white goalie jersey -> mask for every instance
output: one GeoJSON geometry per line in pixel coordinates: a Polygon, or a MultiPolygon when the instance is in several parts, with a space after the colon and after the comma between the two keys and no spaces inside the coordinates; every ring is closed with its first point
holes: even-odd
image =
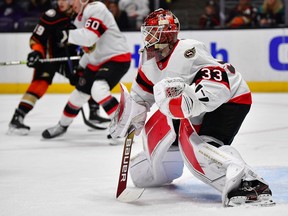
{"type": "Polygon", "coordinates": [[[138,74],[132,86],[131,93],[132,98],[137,102],[146,101],[151,107],[155,102],[155,98],[159,97],[158,105],[160,110],[172,118],[185,118],[198,116],[206,112],[210,112],[218,108],[221,104],[230,102],[232,103],[251,104],[251,94],[247,85],[240,74],[235,69],[232,65],[226,63],[222,63],[213,58],[203,43],[195,40],[186,39],[184,40],[179,40],[171,54],[165,61],[156,62],[153,56],[150,60],[145,49],[142,54],[142,65],[138,70],[138,74]],[[181,89],[181,82],[177,82],[175,86],[171,81],[165,81],[166,78],[181,78],[184,83],[183,90],[187,97],[177,102],[177,94],[175,100],[171,102],[169,97],[167,88],[171,85],[175,88],[177,87],[181,89]],[[182,103],[182,111],[173,110],[173,103],[177,104],[182,103]],[[165,104],[165,96],[169,101],[165,104]],[[189,98],[192,100],[189,108],[189,98]]]}
{"type": "Polygon", "coordinates": [[[69,31],[69,37],[68,42],[74,44],[82,46],[87,52],[85,53],[80,61],[80,65],[83,67],[87,66],[96,69],[101,64],[109,60],[113,60],[119,62],[124,62],[129,61],[131,57],[125,36],[121,33],[112,14],[111,13],[102,2],[97,1],[88,4],[84,9],[83,13],[79,14],[78,15],[75,20],[74,23],[77,28],[69,31]]]}

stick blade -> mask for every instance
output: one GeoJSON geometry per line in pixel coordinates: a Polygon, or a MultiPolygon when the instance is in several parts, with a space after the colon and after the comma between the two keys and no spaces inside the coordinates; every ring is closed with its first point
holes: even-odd
{"type": "Polygon", "coordinates": [[[123,202],[131,202],[135,201],[140,198],[143,193],[145,189],[143,188],[126,188],[117,198],[118,201],[123,202]]]}

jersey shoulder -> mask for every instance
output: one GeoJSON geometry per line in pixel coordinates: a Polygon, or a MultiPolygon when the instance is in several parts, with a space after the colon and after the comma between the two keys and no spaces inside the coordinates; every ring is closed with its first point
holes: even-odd
{"type": "Polygon", "coordinates": [[[191,39],[183,39],[185,40],[180,40],[178,46],[180,50],[184,53],[185,58],[201,59],[205,61],[207,60],[211,61],[214,59],[211,54],[210,52],[204,43],[200,41],[191,39]]]}
{"type": "Polygon", "coordinates": [[[102,13],[103,13],[104,10],[105,12],[106,7],[103,3],[99,1],[94,1],[96,2],[92,2],[87,5],[84,10],[83,16],[88,17],[86,18],[97,16],[97,17],[102,13]]]}
{"type": "Polygon", "coordinates": [[[54,25],[65,20],[68,20],[69,18],[68,16],[63,13],[60,13],[58,10],[54,9],[50,9],[46,11],[45,11],[40,19],[43,22],[47,25],[54,25]]]}
{"type": "Polygon", "coordinates": [[[206,49],[206,47],[204,43],[200,41],[192,39],[180,39],[179,44],[177,44],[181,47],[185,48],[194,47],[200,49],[200,48],[202,49],[206,49]]]}

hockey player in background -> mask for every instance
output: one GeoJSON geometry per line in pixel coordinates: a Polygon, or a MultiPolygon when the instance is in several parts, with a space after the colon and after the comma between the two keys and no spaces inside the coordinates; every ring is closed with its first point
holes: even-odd
{"type": "Polygon", "coordinates": [[[247,85],[239,73],[231,64],[220,62],[213,58],[202,42],[190,39],[178,39],[178,35],[180,23],[173,13],[162,9],[158,9],[147,16],[141,29],[145,45],[142,54],[137,76],[132,85],[131,93],[122,85],[120,105],[116,112],[109,129],[112,137],[123,137],[127,135],[127,131],[135,129],[135,135],[143,134],[144,150],[131,159],[130,166],[130,171],[133,182],[136,187],[154,187],[168,184],[182,175],[184,163],[192,173],[200,180],[221,191],[223,206],[254,205],[269,206],[275,204],[272,199],[272,193],[267,183],[251,168],[246,164],[237,151],[231,144],[250,108],[252,101],[251,94],[247,85]],[[155,102],[159,108],[146,123],[147,112],[155,102]]]}
{"type": "Polygon", "coordinates": [[[102,2],[75,0],[71,0],[73,9],[78,15],[74,22],[77,29],[61,32],[60,36],[65,44],[66,35],[68,35],[68,43],[80,45],[86,51],[79,62],[80,67],[84,68],[83,75],[76,84],[76,88],[71,94],[60,120],[57,125],[44,131],[41,136],[47,139],[56,137],[65,133],[68,127],[76,116],[84,103],[88,101],[91,95],[96,102],[100,104],[109,116],[113,115],[118,106],[118,100],[111,94],[111,90],[118,84],[120,80],[127,72],[130,66],[131,58],[131,54],[125,37],[120,31],[112,14],[102,2]]]}
{"type": "MultiPolygon", "coordinates": [[[[79,77],[77,76],[81,73],[80,69],[76,71],[77,62],[54,62],[40,63],[39,59],[62,57],[69,55],[77,55],[77,51],[78,47],[74,45],[66,46],[62,46],[56,39],[56,33],[59,29],[63,29],[73,27],[72,20],[73,11],[72,8],[67,0],[57,0],[57,9],[49,9],[41,16],[38,24],[30,37],[30,46],[32,50],[28,55],[27,60],[27,66],[35,69],[31,84],[30,85],[21,100],[15,112],[9,125],[9,129],[8,133],[13,134],[25,135],[29,132],[30,127],[24,124],[24,118],[34,107],[36,103],[46,92],[53,79],[56,72],[68,78],[71,84],[75,85],[79,77]]],[[[98,115],[99,111],[99,105],[94,101],[90,99],[89,104],[90,112],[89,119],[92,123],[99,124],[104,123],[101,127],[105,127],[105,123],[109,125],[110,119],[104,118],[98,115]]]]}

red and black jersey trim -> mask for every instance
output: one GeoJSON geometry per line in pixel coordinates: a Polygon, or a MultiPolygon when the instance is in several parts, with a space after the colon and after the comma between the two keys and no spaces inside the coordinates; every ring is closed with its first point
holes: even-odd
{"type": "Polygon", "coordinates": [[[208,80],[214,82],[220,83],[224,85],[229,89],[230,89],[230,86],[228,76],[224,68],[220,67],[210,66],[212,67],[206,67],[199,70],[194,78],[193,82],[192,83],[198,84],[203,80],[208,80]],[[207,71],[209,71],[209,74],[207,74],[207,71]]]}
{"type": "Polygon", "coordinates": [[[85,26],[85,28],[91,31],[96,34],[99,38],[103,35],[108,28],[107,27],[103,22],[103,21],[96,18],[91,17],[86,21],[85,26]]]}
{"type": "Polygon", "coordinates": [[[154,84],[147,78],[141,69],[142,68],[139,68],[138,73],[136,79],[136,81],[141,88],[145,91],[149,93],[153,94],[153,88],[154,84]]]}
{"type": "Polygon", "coordinates": [[[47,25],[51,26],[55,25],[59,23],[67,23],[69,20],[69,18],[67,17],[60,18],[56,20],[47,20],[42,17],[40,18],[41,22],[46,24],[47,27],[47,25]]]}
{"type": "Polygon", "coordinates": [[[231,99],[230,99],[228,103],[233,103],[242,104],[251,105],[252,103],[252,97],[251,92],[246,92],[248,93],[245,93],[241,95],[239,95],[231,99]]]}

